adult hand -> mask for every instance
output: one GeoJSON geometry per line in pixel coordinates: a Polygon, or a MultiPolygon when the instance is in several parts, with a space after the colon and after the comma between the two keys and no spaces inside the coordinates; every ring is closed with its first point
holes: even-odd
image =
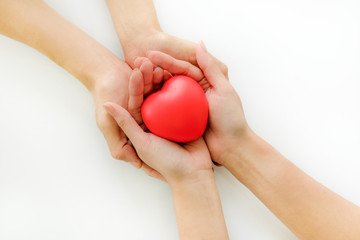
{"type": "Polygon", "coordinates": [[[141,63],[140,70],[135,69],[131,75],[129,86],[129,101],[128,106],[129,112],[120,106],[114,103],[105,103],[104,106],[113,117],[131,141],[138,155],[144,162],[143,166],[148,166],[144,169],[153,169],[150,175],[168,182],[171,188],[173,197],[179,232],[180,239],[198,239],[202,238],[211,239],[229,239],[218,193],[215,182],[210,155],[203,138],[197,140],[186,144],[178,144],[159,137],[149,132],[144,131],[145,125],[139,126],[142,122],[140,109],[142,104],[146,88],[150,89],[155,84],[151,84],[158,75],[153,73],[153,65],[149,60],[141,59],[136,61],[141,63]]]}
{"type": "Polygon", "coordinates": [[[119,60],[117,64],[115,64],[112,70],[95,81],[92,93],[94,99],[96,110],[96,119],[98,127],[102,132],[108,144],[111,153],[114,158],[119,160],[123,160],[132,164],[134,167],[139,168],[142,166],[142,162],[138,157],[135,151],[129,143],[127,138],[123,131],[119,127],[116,122],[107,112],[104,108],[103,103],[111,101],[125,108],[128,108],[129,91],[129,80],[132,70],[127,64],[119,60]]]}
{"type": "Polygon", "coordinates": [[[200,83],[204,90],[209,104],[209,118],[208,127],[204,135],[205,140],[211,154],[212,160],[223,165],[227,154],[230,154],[234,148],[238,146],[250,130],[245,119],[240,99],[230,82],[226,80],[226,76],[221,70],[217,63],[207,51],[202,42],[196,49],[196,59],[200,69],[185,61],[179,60],[158,51],[151,51],[146,55],[154,65],[162,68],[173,74],[184,74],[190,76],[200,83]]]}
{"type": "Polygon", "coordinates": [[[141,71],[136,68],[130,76],[129,91],[128,112],[121,106],[113,102],[105,103],[104,107],[113,117],[121,128],[131,141],[139,157],[144,161],[143,168],[149,175],[169,182],[170,184],[197,178],[204,172],[212,172],[212,164],[208,150],[204,141],[202,138],[190,143],[182,145],[175,143],[159,137],[151,133],[144,131],[145,127],[142,123],[141,113],[140,111],[145,91],[146,82],[153,82],[153,74],[146,74],[153,70],[152,65],[149,61],[144,61],[140,67],[141,71]]]}
{"type": "Polygon", "coordinates": [[[127,143],[127,138],[114,121],[103,108],[103,103],[107,101],[112,101],[126,107],[128,99],[128,84],[131,68],[124,62],[120,60],[107,49],[61,16],[51,8],[43,1],[0,1],[0,33],[24,43],[34,48],[43,53],[78,79],[91,91],[94,97],[96,108],[96,115],[97,123],[106,138],[112,154],[116,159],[121,159],[132,163],[137,167],[141,167],[141,161],[137,156],[133,149],[127,143]]]}
{"type": "MultiPolygon", "coordinates": [[[[153,50],[160,51],[169,55],[177,59],[189,62],[195,66],[198,66],[198,63],[196,59],[196,48],[197,44],[186,40],[181,39],[165,33],[160,30],[154,30],[152,31],[140,36],[132,39],[131,44],[124,45],[124,52],[126,61],[131,67],[135,67],[134,61],[136,57],[141,56],[145,56],[148,51],[153,50]]],[[[228,69],[226,65],[211,55],[210,55],[213,61],[218,67],[227,79],[228,73],[228,69]]]]}

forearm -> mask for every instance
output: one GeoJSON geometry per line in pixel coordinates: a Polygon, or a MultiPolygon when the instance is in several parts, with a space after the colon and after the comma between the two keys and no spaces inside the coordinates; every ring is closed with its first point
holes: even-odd
{"type": "Polygon", "coordinates": [[[217,190],[214,178],[212,172],[205,172],[196,180],[187,181],[173,184],[171,184],[175,207],[180,237],[180,239],[210,239],[216,240],[221,239],[228,239],[228,236],[219,196],[217,190]]]}
{"type": "Polygon", "coordinates": [[[122,45],[125,49],[135,44],[136,39],[141,39],[141,36],[145,35],[149,35],[156,31],[161,31],[161,30],[156,14],[155,8],[152,0],[106,0],[107,4],[113,20],[118,36],[122,45]]]}
{"type": "Polygon", "coordinates": [[[246,139],[233,154],[229,154],[225,167],[230,170],[232,174],[252,191],[271,211],[301,239],[357,239],[360,234],[359,224],[360,222],[360,208],[329,190],[317,182],[302,171],[284,157],[266,142],[254,134],[250,132],[246,139]]]}
{"type": "Polygon", "coordinates": [[[43,2],[39,0],[28,1],[24,0],[0,0],[0,33],[26,44],[34,48],[43,53],[59,65],[68,71],[80,80],[87,88],[91,90],[93,85],[93,81],[115,64],[119,63],[114,55],[86,34],[65,19],[43,2]]]}

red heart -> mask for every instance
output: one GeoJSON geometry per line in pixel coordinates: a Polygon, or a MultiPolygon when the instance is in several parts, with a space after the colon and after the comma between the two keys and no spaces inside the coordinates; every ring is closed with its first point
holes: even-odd
{"type": "Polygon", "coordinates": [[[152,94],[146,98],[142,106],[141,111],[143,120],[148,129],[153,133],[163,138],[177,142],[188,142],[196,140],[202,136],[206,128],[208,117],[208,103],[204,92],[200,85],[193,79],[189,77],[181,75],[178,75],[166,81],[161,90],[152,94]]]}

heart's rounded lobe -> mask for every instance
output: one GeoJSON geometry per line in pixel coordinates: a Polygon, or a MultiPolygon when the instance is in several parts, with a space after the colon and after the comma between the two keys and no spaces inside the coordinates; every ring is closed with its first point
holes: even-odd
{"type": "Polygon", "coordinates": [[[160,137],[180,143],[194,141],[202,136],[206,128],[208,117],[208,103],[204,92],[200,85],[193,79],[189,77],[181,75],[178,75],[166,81],[161,90],[152,94],[146,98],[142,106],[141,111],[142,117],[145,124],[150,131],[160,137]]]}

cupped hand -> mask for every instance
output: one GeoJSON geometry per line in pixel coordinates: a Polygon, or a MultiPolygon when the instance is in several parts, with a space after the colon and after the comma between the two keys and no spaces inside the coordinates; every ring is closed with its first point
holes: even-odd
{"type": "Polygon", "coordinates": [[[203,139],[201,138],[193,142],[181,145],[159,137],[149,132],[144,131],[146,128],[142,121],[141,114],[141,107],[146,91],[147,83],[154,82],[155,74],[150,74],[153,70],[153,66],[150,61],[143,60],[139,70],[135,69],[131,75],[129,86],[129,92],[128,111],[118,104],[111,102],[105,103],[104,107],[113,117],[130,140],[138,155],[143,161],[143,169],[151,176],[169,182],[170,184],[188,179],[195,179],[204,171],[212,171],[212,164],[209,152],[203,139]]]}
{"type": "Polygon", "coordinates": [[[132,70],[127,64],[119,60],[109,72],[95,81],[92,93],[94,99],[96,111],[96,119],[98,127],[102,132],[108,144],[111,154],[113,158],[131,163],[134,167],[139,168],[142,166],[142,162],[138,157],[136,153],[132,147],[123,131],[119,127],[116,122],[107,112],[104,108],[103,103],[111,101],[125,108],[128,108],[129,91],[129,80],[132,70]]]}
{"type": "MultiPolygon", "coordinates": [[[[145,35],[140,36],[142,37],[134,38],[132,42],[129,46],[124,46],[125,61],[132,67],[135,67],[134,61],[136,57],[144,57],[148,51],[153,50],[160,51],[180,60],[186,61],[198,67],[198,64],[196,58],[196,48],[197,44],[186,40],[181,39],[165,33],[161,31],[152,31],[151,34],[145,35]]],[[[214,57],[210,55],[212,59],[226,77],[227,77],[228,71],[227,66],[223,63],[214,57]]]]}
{"type": "Polygon", "coordinates": [[[227,80],[227,76],[223,73],[217,63],[207,51],[202,42],[196,49],[196,60],[200,69],[185,61],[179,60],[161,52],[157,51],[152,51],[148,52],[147,57],[153,64],[173,74],[183,74],[194,78],[204,88],[209,105],[209,116],[208,127],[204,135],[204,138],[211,154],[212,160],[220,164],[225,165],[226,155],[234,149],[248,133],[250,129],[245,119],[240,99],[235,90],[227,80]]]}

